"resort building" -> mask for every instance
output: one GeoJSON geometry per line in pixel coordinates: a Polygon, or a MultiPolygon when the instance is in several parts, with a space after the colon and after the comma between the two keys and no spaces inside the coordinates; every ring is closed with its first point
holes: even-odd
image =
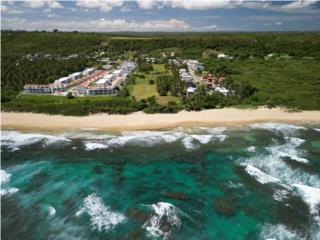
{"type": "Polygon", "coordinates": [[[24,90],[26,93],[41,94],[49,94],[53,93],[53,89],[52,89],[51,85],[39,85],[29,84],[31,85],[26,85],[24,86],[24,90]]]}
{"type": "Polygon", "coordinates": [[[135,63],[132,61],[124,61],[119,68],[113,71],[109,69],[110,70],[97,70],[94,68],[87,68],[81,72],[77,72],[73,73],[68,76],[57,79],[54,83],[45,85],[25,85],[24,90],[25,93],[38,94],[51,94],[65,96],[68,92],[72,92],[75,95],[115,95],[119,89],[120,86],[125,82],[127,75],[135,69],[135,63]]]}
{"type": "Polygon", "coordinates": [[[120,68],[123,72],[124,74],[127,73],[127,74],[135,70],[135,66],[136,67],[134,62],[132,61],[124,61],[121,66],[120,68]]]}
{"type": "Polygon", "coordinates": [[[53,83],[55,84],[65,84],[71,81],[72,79],[68,76],[69,77],[64,77],[60,78],[53,83]]]}
{"type": "Polygon", "coordinates": [[[78,79],[82,76],[82,72],[77,72],[73,73],[69,75],[70,79],[74,80],[78,79]]]}
{"type": "Polygon", "coordinates": [[[227,96],[228,95],[230,91],[224,87],[219,86],[215,86],[214,89],[215,91],[220,93],[225,96],[227,96]]]}
{"type": "Polygon", "coordinates": [[[194,71],[202,71],[204,69],[203,65],[196,60],[187,60],[186,62],[189,67],[194,71]]]}
{"type": "Polygon", "coordinates": [[[189,96],[193,95],[196,90],[196,88],[191,86],[189,86],[187,90],[187,96],[189,96]]]}
{"type": "Polygon", "coordinates": [[[87,90],[87,95],[114,95],[116,92],[114,88],[112,87],[89,87],[87,90]]]}
{"type": "Polygon", "coordinates": [[[107,74],[107,75],[100,79],[96,82],[97,87],[103,87],[107,85],[111,85],[112,81],[114,77],[114,75],[112,74],[107,74]]]}
{"type": "Polygon", "coordinates": [[[118,77],[122,76],[123,72],[123,70],[121,69],[120,69],[113,71],[113,73],[114,77],[118,77]]]}
{"type": "Polygon", "coordinates": [[[96,68],[89,68],[85,69],[83,72],[82,70],[82,75],[89,75],[93,73],[94,73],[95,69],[96,68]]]}
{"type": "Polygon", "coordinates": [[[217,77],[211,74],[207,74],[203,76],[202,79],[203,82],[206,83],[208,88],[213,88],[214,86],[218,86],[224,79],[225,81],[225,77],[217,77]]]}
{"type": "Polygon", "coordinates": [[[179,71],[179,75],[187,73],[187,70],[185,69],[180,69],[179,71]]]}

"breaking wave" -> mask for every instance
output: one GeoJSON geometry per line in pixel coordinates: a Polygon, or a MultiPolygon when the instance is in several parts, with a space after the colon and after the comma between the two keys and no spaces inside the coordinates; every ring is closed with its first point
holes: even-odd
{"type": "Polygon", "coordinates": [[[69,142],[73,140],[79,140],[83,142],[86,151],[90,151],[100,149],[106,149],[114,147],[121,147],[128,144],[135,145],[152,146],[163,143],[172,143],[180,140],[186,149],[196,149],[202,144],[208,144],[210,141],[217,140],[221,142],[228,136],[222,133],[227,129],[223,128],[195,128],[193,129],[185,129],[184,131],[180,129],[165,131],[132,131],[128,132],[124,131],[119,134],[107,134],[95,131],[73,132],[68,132],[57,135],[50,135],[34,133],[23,133],[18,131],[8,130],[2,131],[2,136],[1,141],[2,145],[7,147],[12,151],[20,150],[20,147],[37,143],[42,143],[43,147],[62,142],[69,142]]]}
{"type": "Polygon", "coordinates": [[[286,226],[281,224],[273,225],[269,224],[265,224],[262,228],[260,235],[260,239],[265,240],[269,240],[273,239],[280,240],[296,240],[301,239],[297,234],[296,232],[289,230],[286,226]]]}
{"type": "Polygon", "coordinates": [[[311,215],[315,216],[319,216],[320,211],[320,188],[317,188],[304,185],[300,184],[293,184],[293,188],[294,187],[296,191],[307,204],[309,207],[311,215]]]}
{"type": "Polygon", "coordinates": [[[87,142],[86,144],[85,142],[85,149],[88,151],[99,149],[104,149],[108,148],[108,146],[100,143],[87,142]]]}
{"type": "Polygon", "coordinates": [[[299,169],[295,169],[290,167],[283,159],[287,158],[291,161],[297,161],[307,165],[309,161],[301,156],[302,152],[298,148],[305,140],[299,138],[293,137],[285,137],[285,143],[279,145],[279,143],[273,145],[265,148],[267,150],[267,154],[263,153],[258,154],[250,158],[243,160],[245,161],[240,164],[251,165],[259,169],[263,169],[264,173],[279,179],[286,185],[290,185],[294,183],[298,183],[311,186],[320,187],[320,180],[319,176],[307,173],[299,169]]]}
{"type": "Polygon", "coordinates": [[[4,184],[9,182],[12,175],[1,169],[0,172],[0,186],[1,184],[0,195],[1,197],[7,195],[11,195],[19,191],[19,189],[17,188],[4,188],[3,185],[4,184]]]}
{"type": "Polygon", "coordinates": [[[159,203],[153,204],[150,207],[153,209],[154,213],[151,217],[151,218],[146,221],[143,226],[148,232],[151,236],[156,237],[164,237],[162,238],[167,239],[170,237],[171,233],[173,227],[180,227],[181,223],[179,216],[181,212],[178,208],[173,205],[169,203],[163,202],[157,202],[159,203]]]}
{"type": "Polygon", "coordinates": [[[6,146],[12,151],[15,151],[20,150],[20,147],[33,144],[35,143],[42,142],[42,146],[46,147],[47,146],[56,143],[63,142],[67,142],[71,140],[65,138],[51,135],[40,134],[34,133],[24,133],[17,131],[12,131],[5,130],[1,132],[1,145],[6,146]]]}
{"type": "Polygon", "coordinates": [[[48,208],[49,215],[48,213],[49,217],[53,217],[56,213],[56,209],[54,207],[50,206],[48,208]]]}
{"type": "Polygon", "coordinates": [[[253,124],[252,123],[251,128],[258,129],[262,129],[274,132],[274,133],[278,134],[280,133],[286,136],[289,136],[296,133],[300,130],[304,130],[306,129],[305,127],[288,124],[280,123],[256,123],[258,124],[253,124]]]}
{"type": "MultiPolygon", "coordinates": [[[[308,159],[303,157],[303,151],[299,147],[306,141],[298,137],[300,130],[303,130],[307,128],[293,125],[273,123],[264,123],[262,124],[255,124],[250,127],[255,128],[264,129],[282,135],[285,142],[283,144],[277,143],[265,148],[268,153],[261,153],[255,156],[245,160],[240,164],[246,166],[246,171],[257,181],[263,184],[271,182],[279,185],[274,188],[273,197],[276,201],[282,201],[291,195],[298,196],[307,204],[311,216],[313,220],[312,225],[310,228],[310,233],[315,236],[319,236],[320,220],[319,216],[320,210],[320,179],[318,175],[305,172],[300,168],[292,168],[286,161],[296,161],[302,164],[310,164],[308,159]],[[263,168],[263,172],[259,170],[263,168]]],[[[302,239],[296,233],[290,230],[284,225],[272,225],[268,224],[263,226],[260,237],[263,239],[302,239]]]]}
{"type": "Polygon", "coordinates": [[[221,133],[226,129],[217,128],[219,129],[205,129],[201,128],[201,134],[190,134],[185,132],[179,131],[167,131],[163,132],[159,131],[150,131],[128,132],[123,132],[118,136],[114,135],[110,135],[103,139],[100,139],[100,145],[93,145],[94,147],[92,149],[86,145],[87,150],[99,149],[111,147],[116,147],[123,146],[127,144],[137,145],[152,146],[161,143],[170,143],[175,142],[181,140],[186,149],[193,149],[198,148],[200,144],[207,144],[211,141],[215,139],[220,141],[224,141],[227,136],[221,133]]]}
{"type": "Polygon", "coordinates": [[[253,177],[259,182],[262,184],[273,183],[279,183],[280,181],[280,179],[274,177],[267,174],[263,172],[259,169],[251,165],[246,165],[245,169],[247,173],[253,177]]]}
{"type": "Polygon", "coordinates": [[[107,206],[104,205],[102,198],[97,195],[98,194],[92,193],[94,194],[91,194],[85,198],[82,206],[78,212],[77,211],[76,216],[79,216],[85,212],[89,214],[92,227],[97,230],[100,231],[104,230],[107,231],[111,229],[120,223],[124,222],[126,218],[125,217],[125,216],[120,213],[113,211],[107,206]]]}

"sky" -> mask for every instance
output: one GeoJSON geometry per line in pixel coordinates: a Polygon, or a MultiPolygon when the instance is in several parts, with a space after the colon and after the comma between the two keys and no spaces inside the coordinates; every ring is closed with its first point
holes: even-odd
{"type": "Polygon", "coordinates": [[[55,29],[62,31],[109,32],[133,31],[138,32],[192,32],[196,31],[203,32],[236,31],[320,31],[320,1],[314,0],[279,1],[213,0],[161,0],[157,1],[145,0],[133,0],[129,1],[115,0],[79,0],[69,1],[47,0],[28,0],[24,1],[15,0],[5,1],[1,0],[1,29],[51,31],[55,29]]]}

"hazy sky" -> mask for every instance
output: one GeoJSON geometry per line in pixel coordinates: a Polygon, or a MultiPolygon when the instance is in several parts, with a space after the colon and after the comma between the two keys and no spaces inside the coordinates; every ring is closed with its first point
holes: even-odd
{"type": "Polygon", "coordinates": [[[1,29],[50,30],[57,28],[62,31],[96,31],[103,32],[126,31],[320,31],[320,2],[315,0],[281,1],[209,0],[168,0],[164,1],[136,0],[131,1],[111,0],[88,0],[66,1],[47,0],[27,1],[1,1],[1,29]]]}

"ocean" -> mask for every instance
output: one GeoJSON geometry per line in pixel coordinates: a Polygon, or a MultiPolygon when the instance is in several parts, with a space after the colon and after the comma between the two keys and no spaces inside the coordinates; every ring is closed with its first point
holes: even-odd
{"type": "Polygon", "coordinates": [[[320,126],[306,125],[302,126],[276,123],[260,123],[244,127],[216,128],[181,128],[158,131],[114,132],[105,132],[94,129],[83,129],[82,131],[46,132],[3,130],[1,140],[1,219],[2,239],[184,239],[247,239],[320,239],[320,126]]]}

